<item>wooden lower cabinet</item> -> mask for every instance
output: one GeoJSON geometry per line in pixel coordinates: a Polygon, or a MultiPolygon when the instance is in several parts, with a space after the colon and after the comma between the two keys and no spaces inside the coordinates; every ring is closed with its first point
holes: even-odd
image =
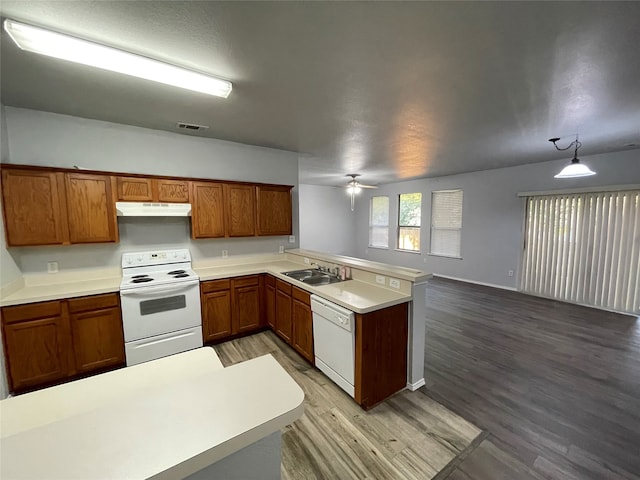
{"type": "Polygon", "coordinates": [[[276,278],[275,307],[275,315],[276,333],[288,343],[291,344],[292,325],[292,308],[291,285],[276,278]]]}
{"type": "Polygon", "coordinates": [[[238,278],[207,281],[201,283],[201,297],[203,337],[205,343],[219,342],[235,335],[252,332],[263,327],[262,317],[262,282],[261,275],[252,275],[238,278]]]}
{"type": "Polygon", "coordinates": [[[231,292],[231,282],[227,279],[201,282],[201,299],[202,317],[203,339],[205,343],[215,342],[226,338],[232,336],[232,315],[231,292]]]}
{"type": "Polygon", "coordinates": [[[2,325],[6,364],[10,391],[16,393],[47,385],[83,374],[113,367],[117,368],[125,365],[124,340],[118,293],[67,300],[45,302],[2,308],[2,325]]]}
{"type": "Polygon", "coordinates": [[[274,331],[276,327],[276,320],[275,287],[275,277],[269,275],[265,275],[265,311],[264,315],[267,326],[274,331]]]}
{"type": "Polygon", "coordinates": [[[35,307],[29,316],[23,320],[7,323],[4,312],[9,309],[3,309],[3,334],[9,385],[9,391],[15,392],[64,379],[70,375],[69,355],[70,343],[68,332],[68,323],[63,316],[60,302],[46,302],[39,311],[35,307]]]}
{"type": "Polygon", "coordinates": [[[118,295],[113,294],[69,300],[70,321],[76,373],[84,373],[118,366],[125,363],[124,336],[118,295]]]}
{"type": "Polygon", "coordinates": [[[313,328],[312,313],[310,305],[310,294],[296,287],[293,287],[292,302],[292,325],[291,346],[307,360],[314,365],[313,332],[313,328]]]}
{"type": "Polygon", "coordinates": [[[355,319],[356,334],[355,339],[355,401],[365,409],[369,409],[395,393],[405,388],[407,380],[408,303],[397,305],[365,314],[356,314],[355,319]]]}

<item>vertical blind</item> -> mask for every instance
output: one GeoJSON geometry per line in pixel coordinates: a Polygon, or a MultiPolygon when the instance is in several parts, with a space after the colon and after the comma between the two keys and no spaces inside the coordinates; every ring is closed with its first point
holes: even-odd
{"type": "Polygon", "coordinates": [[[566,301],[634,314],[640,314],[640,191],[605,192],[538,196],[527,197],[525,244],[520,289],[525,292],[566,301]]]}
{"type": "Polygon", "coordinates": [[[462,217],[463,190],[445,190],[441,191],[432,191],[431,233],[430,250],[430,254],[451,257],[461,257],[461,249],[462,217]]]}

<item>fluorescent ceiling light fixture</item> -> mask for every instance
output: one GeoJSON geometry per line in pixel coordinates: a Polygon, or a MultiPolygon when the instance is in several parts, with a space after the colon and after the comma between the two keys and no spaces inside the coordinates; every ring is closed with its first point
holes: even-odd
{"type": "Polygon", "coordinates": [[[189,70],[152,59],[70,36],[6,19],[4,23],[4,28],[19,48],[32,52],[119,73],[207,94],[227,98],[233,88],[231,82],[189,70]]]}

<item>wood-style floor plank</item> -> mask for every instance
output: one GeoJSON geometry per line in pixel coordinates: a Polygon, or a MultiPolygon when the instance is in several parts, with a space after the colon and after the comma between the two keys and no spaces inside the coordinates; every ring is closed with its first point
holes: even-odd
{"type": "Polygon", "coordinates": [[[640,319],[498,289],[438,278],[434,278],[427,283],[427,322],[425,352],[425,393],[454,413],[489,432],[489,438],[450,475],[450,479],[494,480],[501,477],[501,469],[506,472],[504,478],[519,478],[636,480],[640,479],[640,319]],[[513,476],[514,465],[521,477],[513,476]]]}
{"type": "Polygon", "coordinates": [[[222,362],[226,366],[269,353],[275,358],[305,392],[305,412],[303,417],[283,430],[282,478],[287,480],[344,479],[426,480],[432,478],[451,462],[481,434],[481,430],[448,410],[421,392],[404,391],[368,411],[364,411],[344,392],[319,371],[304,360],[292,349],[271,332],[264,332],[214,346],[222,362]]]}

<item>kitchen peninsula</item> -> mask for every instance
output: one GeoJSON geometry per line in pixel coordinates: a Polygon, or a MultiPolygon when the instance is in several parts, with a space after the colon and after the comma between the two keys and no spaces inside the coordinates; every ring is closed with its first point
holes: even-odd
{"type": "Polygon", "coordinates": [[[80,479],[115,478],[165,479],[186,478],[280,478],[280,430],[302,416],[304,395],[300,388],[270,354],[224,368],[212,348],[203,348],[0,401],[1,434],[1,477],[8,479],[80,479]]]}

